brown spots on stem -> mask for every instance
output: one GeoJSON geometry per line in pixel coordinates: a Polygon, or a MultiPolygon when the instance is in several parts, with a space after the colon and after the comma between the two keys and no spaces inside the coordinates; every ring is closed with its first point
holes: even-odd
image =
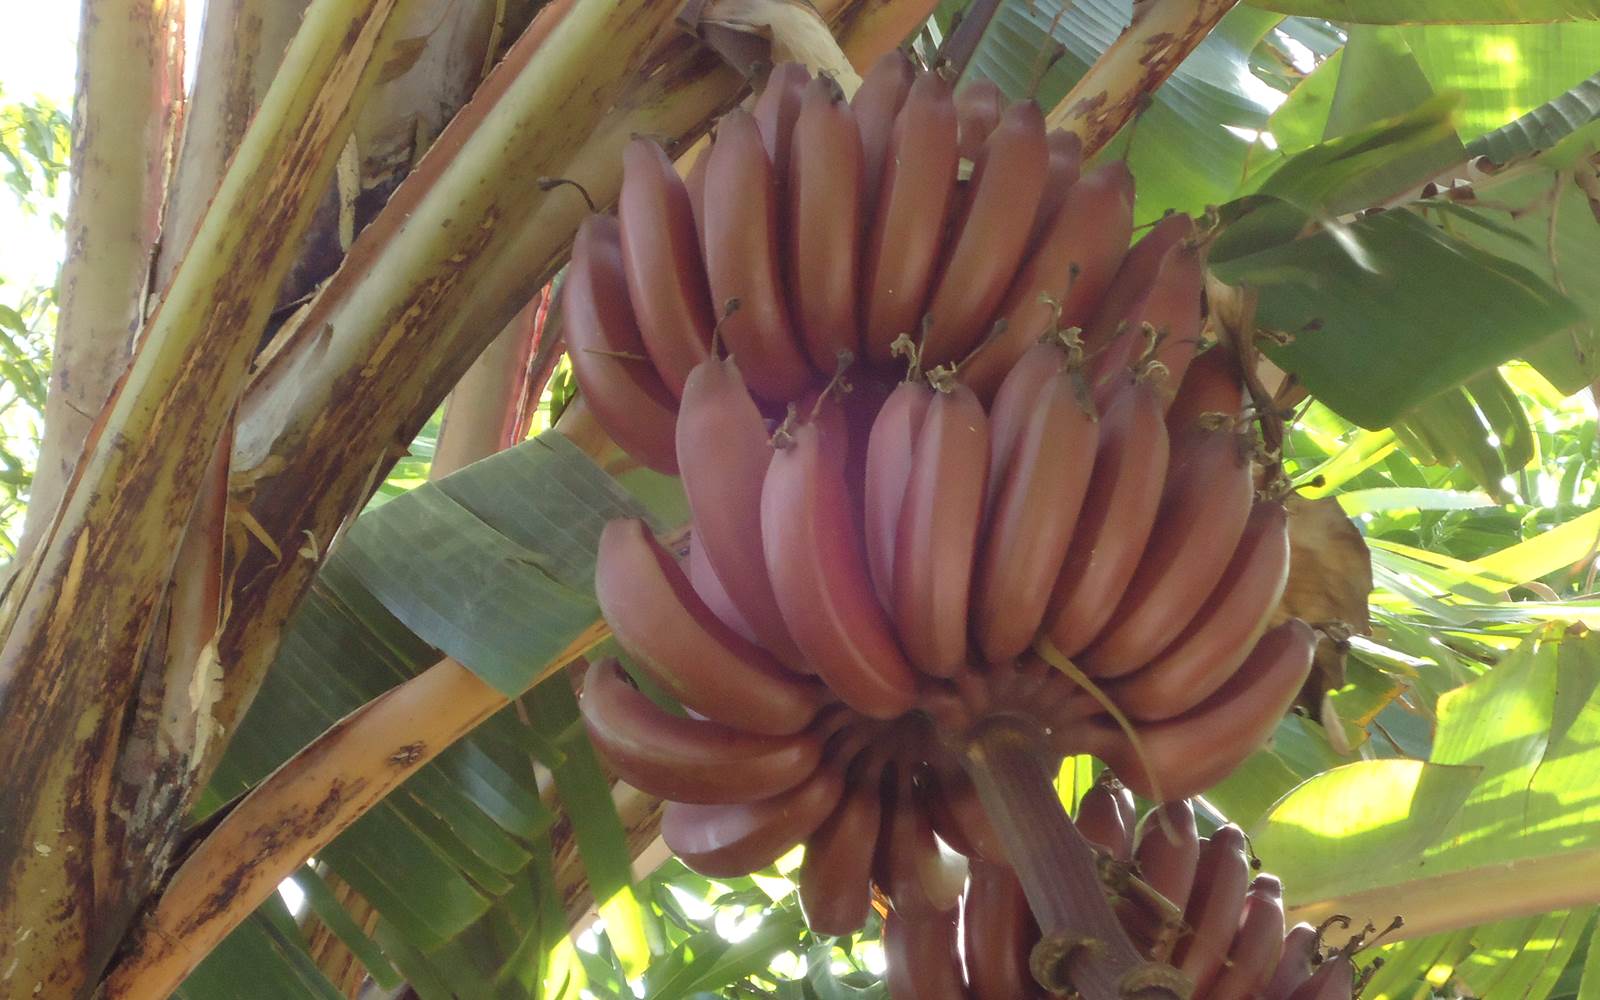
{"type": "Polygon", "coordinates": [[[1108,94],[1105,90],[1083,98],[1071,105],[1069,113],[1071,118],[1087,120],[1096,118],[1102,114],[1108,101],[1108,94]]]}
{"type": "Polygon", "coordinates": [[[404,745],[389,755],[390,763],[399,767],[406,767],[417,763],[422,759],[426,750],[426,745],[424,741],[418,740],[404,745]]]}
{"type": "MultiPolygon", "coordinates": [[[[1175,51],[1181,51],[1176,44],[1179,40],[1172,32],[1164,32],[1150,36],[1145,43],[1145,50],[1139,60],[1140,64],[1148,68],[1159,70],[1168,64],[1168,56],[1175,51]]],[[[1160,73],[1163,77],[1168,74],[1160,73]]]]}

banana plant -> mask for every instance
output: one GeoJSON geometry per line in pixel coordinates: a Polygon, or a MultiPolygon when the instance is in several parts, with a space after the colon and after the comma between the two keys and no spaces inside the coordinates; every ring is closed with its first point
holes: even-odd
{"type": "MultiPolygon", "coordinates": [[[[1565,587],[1537,607],[1497,595],[1560,569],[1526,552],[1469,571],[1425,553],[1468,502],[1532,500],[1514,479],[1554,448],[1530,419],[1524,356],[1565,392],[1587,384],[1592,303],[1576,277],[1594,246],[1572,227],[1594,183],[1585,141],[1590,89],[1563,64],[1512,107],[1481,93],[1429,101],[1462,73],[1464,26],[1339,26],[1316,18],[1396,20],[1381,6],[1170,1],[974,4],[966,29],[913,0],[690,5],[564,0],[436,5],[414,0],[212,1],[195,89],[180,117],[177,8],[154,0],[86,0],[76,115],[72,232],[40,478],[1,612],[0,701],[15,721],[0,742],[0,981],[25,996],[218,996],[232,969],[255,968],[284,995],[329,995],[330,955],[357,955],[372,983],[432,995],[523,995],[605,978],[562,940],[595,899],[622,982],[648,968],[654,996],[749,986],[787,996],[857,988],[829,978],[787,994],[770,965],[798,933],[789,893],[741,885],[746,907],[769,914],[758,941],[743,949],[659,923],[675,906],[630,872],[656,841],[657,804],[613,797],[580,728],[567,668],[610,641],[593,599],[593,555],[607,518],[640,515],[668,534],[687,520],[673,480],[632,468],[575,403],[556,431],[360,515],[455,388],[435,460],[440,468],[516,442],[561,350],[548,292],[585,214],[616,199],[627,140],[644,133],[683,153],[746,88],[725,57],[734,36],[804,57],[824,21],[856,68],[906,40],[926,55],[948,34],[968,76],[1039,96],[1050,121],[1131,162],[1141,178],[1138,221],[1219,204],[1218,276],[1258,289],[1268,356],[1324,401],[1286,440],[1290,469],[1325,490],[1367,490],[1365,512],[1433,511],[1393,530],[1377,561],[1389,595],[1448,602],[1433,619],[1379,617],[1394,648],[1334,693],[1318,727],[1290,718],[1275,747],[1217,795],[1309,888],[1289,902],[1310,916],[1354,902],[1380,918],[1400,892],[1428,899],[1430,962],[1477,953],[1461,930],[1528,911],[1461,907],[1460,889],[1499,856],[1457,852],[1434,897],[1406,863],[1445,851],[1444,830],[1482,830],[1512,814],[1500,789],[1528,759],[1477,761],[1473,687],[1440,703],[1433,745],[1346,779],[1322,766],[1392,708],[1404,636],[1438,637],[1476,671],[1498,660],[1514,622],[1585,619],[1565,587]],[[1319,869],[1305,814],[1399,789],[1430,805],[1422,823],[1380,816],[1396,865],[1355,883],[1319,869]],[[311,954],[273,892],[292,876],[337,944],[311,954]],[[1494,205],[1540,183],[1558,187],[1533,214],[1494,205]],[[1375,480],[1400,449],[1423,464],[1375,480]]],[[[1506,663],[1508,698],[1537,698],[1557,673],[1552,632],[1506,663]]],[[[1566,699],[1542,722],[1555,760],[1581,764],[1588,703],[1566,699]]],[[[1570,958],[1593,898],[1547,879],[1534,906],[1574,908],[1551,933],[1570,958]]],[[[1462,20],[1594,19],[1579,6],[1483,3],[1462,20]]],[[[1572,24],[1534,24],[1499,34],[1532,54],[1572,24]]],[[[1574,863],[1553,840],[1526,851],[1536,873],[1574,863]]],[[[1414,3],[1398,20],[1446,21],[1445,4],[1414,3]]]]}

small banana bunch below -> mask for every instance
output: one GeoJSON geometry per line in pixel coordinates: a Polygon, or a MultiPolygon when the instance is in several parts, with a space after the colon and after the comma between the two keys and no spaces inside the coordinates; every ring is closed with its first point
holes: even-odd
{"type": "MultiPolygon", "coordinates": [[[[1194,985],[1192,1000],[1349,1000],[1354,992],[1354,968],[1348,953],[1321,954],[1319,931],[1305,923],[1286,930],[1281,883],[1271,874],[1252,875],[1243,833],[1231,824],[1204,838],[1198,836],[1192,808],[1182,800],[1158,807],[1137,823],[1132,796],[1120,787],[1098,783],[1081,802],[1077,827],[1100,851],[1103,874],[1125,930],[1145,955],[1170,963],[1194,985]]],[[[974,862],[960,909],[928,915],[889,914],[883,926],[890,1000],[1044,1000],[1030,972],[1030,956],[1040,936],[1016,873],[1004,864],[974,862]]]]}
{"type": "Polygon", "coordinates": [[[693,520],[687,551],[668,551],[641,521],[615,521],[604,530],[595,573],[599,606],[639,677],[684,708],[681,715],[646,696],[614,659],[591,665],[580,701],[589,734],[623,781],[667,800],[662,835],[685,864],[715,878],[750,873],[804,842],[800,895],[813,929],[841,935],[862,926],[875,884],[902,918],[954,913],[968,863],[1007,864],[1006,852],[969,773],[972,734],[993,719],[1027,723],[1046,755],[1095,754],[1140,796],[1168,802],[1208,789],[1265,742],[1308,675],[1316,636],[1298,619],[1266,629],[1288,575],[1286,510],[1254,472],[1255,434],[1236,362],[1221,348],[1202,353],[1204,260],[1191,219],[1170,215],[1131,246],[1132,176],[1118,163],[1078,176],[1078,145],[1069,135],[1047,135],[1036,105],[1004,102],[991,85],[961,92],[892,53],[847,104],[832,81],[779,65],[751,112],[731,112],[685,183],[658,146],[641,138],[629,147],[617,218],[592,216],[580,231],[564,293],[574,371],[594,413],[619,444],[648,466],[680,475],[693,520]]]}

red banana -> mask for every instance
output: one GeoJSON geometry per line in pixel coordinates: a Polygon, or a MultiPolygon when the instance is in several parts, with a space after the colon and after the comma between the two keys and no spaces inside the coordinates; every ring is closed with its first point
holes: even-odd
{"type": "Polygon", "coordinates": [[[1248,756],[1265,744],[1309,675],[1316,638],[1310,627],[1298,619],[1291,619],[1265,633],[1243,665],[1223,687],[1203,703],[1182,716],[1139,727],[1143,753],[1161,782],[1159,795],[1143,764],[1116,723],[1102,717],[1085,722],[1077,736],[1083,746],[1106,762],[1129,788],[1148,798],[1179,798],[1201,793],[1232,772],[1248,756]]]}
{"type": "Polygon", "coordinates": [[[778,448],[769,467],[762,491],[761,520],[765,558],[783,617],[798,647],[831,689],[849,706],[874,718],[894,718],[909,710],[916,700],[916,677],[897,644],[888,619],[874,597],[864,560],[860,525],[854,515],[843,476],[849,447],[845,421],[837,403],[825,398],[815,418],[792,429],[787,446],[778,448]]]}
{"type": "Polygon", "coordinates": [[[882,809],[879,769],[851,775],[852,785],[839,807],[807,841],[804,859],[798,876],[799,900],[809,928],[815,933],[839,936],[854,933],[865,924],[870,910],[871,882],[874,856],[877,852],[882,809]]]}
{"type": "Polygon", "coordinates": [[[884,809],[874,879],[889,898],[897,915],[917,917],[954,909],[959,902],[966,875],[964,860],[943,850],[939,844],[925,808],[913,785],[909,767],[902,764],[891,769],[884,779],[884,809]]]}
{"type": "Polygon", "coordinates": [[[967,978],[974,1000],[1034,1000],[1043,994],[1030,972],[1030,954],[1040,935],[1016,873],[1009,866],[976,860],[971,863],[969,886],[963,902],[962,921],[965,940],[964,956],[967,978]]]}
{"type": "Polygon", "coordinates": [[[1119,857],[1121,861],[1131,859],[1134,845],[1134,837],[1138,820],[1137,803],[1134,794],[1119,782],[1109,776],[1102,776],[1100,782],[1112,790],[1127,833],[1126,848],[1119,857]]]}
{"type": "Polygon", "coordinates": [[[1223,969],[1216,978],[1206,1000],[1251,1000],[1260,996],[1277,966],[1284,948],[1285,923],[1281,882],[1271,875],[1259,875],[1251,883],[1237,929],[1223,969]]]}
{"type": "Polygon", "coordinates": [[[650,794],[678,801],[712,803],[754,802],[792,789],[816,772],[822,745],[814,735],[772,736],[756,735],[713,722],[670,715],[629,684],[615,660],[604,660],[590,665],[579,704],[590,738],[622,780],[650,794]]]}
{"type": "Polygon", "coordinates": [[[1194,882],[1200,847],[1193,808],[1186,799],[1179,799],[1160,806],[1148,813],[1139,825],[1135,857],[1142,879],[1181,911],[1186,907],[1194,882]]]}
{"type": "Polygon", "coordinates": [[[891,914],[884,922],[883,943],[887,965],[885,976],[889,1000],[967,1000],[968,994],[963,981],[959,962],[956,911],[910,916],[891,914]]]}
{"type": "Polygon", "coordinates": [[[915,70],[906,55],[897,48],[883,55],[866,74],[851,103],[861,137],[864,186],[863,191],[861,225],[862,221],[870,225],[882,185],[885,160],[892,139],[895,120],[915,79],[915,70]]]}
{"type": "Polygon", "coordinates": [[[1212,981],[1221,969],[1237,930],[1250,878],[1250,870],[1243,833],[1231,824],[1218,829],[1201,847],[1195,884],[1184,915],[1191,932],[1179,940],[1171,962],[1194,983],[1196,996],[1206,996],[1212,981]]]}
{"type": "Polygon", "coordinates": [[[1110,695],[1131,719],[1153,721],[1177,716],[1205,700],[1233,674],[1265,630],[1287,583],[1290,554],[1286,512],[1281,502],[1256,503],[1240,541],[1220,581],[1186,630],[1152,662],[1108,688],[1110,695]]]}
{"type": "Polygon", "coordinates": [[[1354,964],[1347,955],[1340,953],[1324,960],[1312,975],[1289,994],[1286,1000],[1349,1000],[1354,994],[1354,964]]]}
{"type": "Polygon", "coordinates": [[[1259,993],[1260,1000],[1284,1000],[1303,983],[1310,978],[1316,966],[1320,937],[1316,928],[1302,921],[1290,929],[1285,936],[1280,957],[1267,984],[1259,993]]]}
{"type": "Polygon", "coordinates": [[[1133,369],[1150,347],[1148,330],[1153,330],[1160,337],[1151,358],[1162,365],[1160,380],[1165,401],[1172,398],[1198,348],[1203,323],[1202,300],[1205,267],[1198,247],[1181,241],[1168,249],[1145,296],[1131,313],[1126,327],[1094,362],[1096,399],[1103,404],[1134,376],[1133,369]]]}
{"type": "Polygon", "coordinates": [[[925,330],[920,361],[928,368],[959,362],[990,332],[990,324],[1012,281],[1025,249],[1044,187],[1049,156],[1043,114],[1035,103],[1028,101],[1011,104],[981,149],[953,226],[950,245],[944,256],[927,310],[930,323],[925,330]]]}
{"type": "Polygon", "coordinates": [[[1054,129],[1047,135],[1048,155],[1045,187],[1035,215],[1035,222],[1026,244],[1036,253],[1042,237],[1048,232],[1070,189],[1079,180],[1082,163],[1082,147],[1080,137],[1061,129],[1054,129]]]}
{"type": "Polygon", "coordinates": [[[1133,829],[1126,822],[1122,805],[1119,801],[1118,790],[1103,782],[1098,782],[1088,790],[1080,801],[1074,822],[1081,834],[1108,855],[1119,860],[1127,860],[1132,854],[1133,829]]]}
{"type": "Polygon", "coordinates": [[[789,155],[787,215],[787,273],[796,322],[812,364],[821,371],[833,370],[840,350],[860,354],[857,308],[857,278],[860,267],[861,211],[863,181],[862,146],[854,115],[834,79],[819,77],[806,86],[795,125],[793,148],[789,155]]]}
{"type": "Polygon", "coordinates": [[[818,769],[806,782],[782,794],[753,803],[729,804],[688,804],[678,801],[666,802],[659,829],[666,844],[688,868],[714,879],[741,876],[768,866],[815,831],[834,810],[844,790],[844,781],[836,768],[826,766],[818,769]]]}
{"type": "Polygon", "coordinates": [[[1126,255],[1132,224],[1134,178],[1123,163],[1117,162],[1098,168],[1067,189],[1059,211],[1047,222],[1010,286],[998,310],[1005,328],[985,343],[961,366],[960,377],[985,400],[992,398],[1016,361],[1058,322],[1057,307],[1047,299],[1059,304],[1059,324],[1062,329],[1085,324],[1126,255]]]}
{"type": "Polygon", "coordinates": [[[961,158],[976,162],[985,142],[998,125],[1006,109],[1007,100],[994,81],[978,76],[965,84],[956,92],[955,99],[958,121],[958,146],[961,158]]]}
{"type": "Polygon", "coordinates": [[[713,326],[713,312],[705,281],[698,236],[687,190],[669,158],[656,142],[636,137],[624,150],[624,176],[618,203],[621,246],[629,293],[647,352],[669,390],[681,398],[684,382],[692,368],[706,357],[713,326]]]}
{"type": "Polygon", "coordinates": [[[601,610],[618,641],[650,676],[683,705],[712,720],[762,735],[789,735],[807,728],[821,707],[825,695],[820,686],[789,673],[763,649],[740,636],[716,617],[694,591],[687,577],[641,519],[620,519],[609,522],[601,534],[596,567],[596,591],[601,610]]]}
{"type": "MultiPolygon", "coordinates": [[[[774,172],[774,177],[780,193],[780,204],[785,204],[784,190],[787,184],[794,141],[795,124],[800,112],[803,92],[812,79],[809,71],[803,63],[785,62],[773,66],[766,83],[751,109],[774,172]]],[[[831,369],[831,363],[822,370],[831,369]]]]}
{"type": "Polygon", "coordinates": [[[864,506],[866,544],[869,570],[874,590],[883,606],[892,606],[896,533],[918,435],[935,391],[922,380],[901,382],[884,402],[873,421],[866,450],[864,506]]]}
{"type": "Polygon", "coordinates": [[[753,631],[734,605],[724,586],[716,575],[705,555],[703,543],[692,538],[686,558],[686,572],[695,591],[706,605],[722,622],[749,641],[758,642],[753,631]]]}
{"type": "Polygon", "coordinates": [[[1111,619],[1144,554],[1158,511],[1169,460],[1168,440],[1159,397],[1148,385],[1134,385],[1114,400],[1101,419],[1091,479],[1066,556],[1052,594],[1044,625],[1051,641],[1064,656],[1075,656],[1091,643],[1111,619]]]}
{"type": "Polygon", "coordinates": [[[1099,427],[1086,406],[1079,373],[1066,369],[1067,354],[1053,344],[1037,344],[1015,368],[996,401],[990,469],[989,497],[984,518],[984,539],[974,580],[973,635],[987,662],[1014,658],[1030,648],[1048,607],[1053,584],[1060,573],[1090,481],[1099,427]],[[1014,436],[998,424],[1003,409],[1010,424],[1013,401],[1022,397],[1023,385],[1013,394],[1011,377],[1026,383],[1030,368],[1054,366],[1055,371],[1044,378],[1035,395],[1025,401],[1025,422],[1014,436]]]}
{"type": "Polygon", "coordinates": [[[1036,343],[1020,355],[1008,371],[989,407],[990,449],[990,463],[985,501],[986,510],[992,506],[1005,480],[1006,465],[1015,453],[1018,440],[1035,413],[1035,405],[1045,385],[1052,379],[1062,374],[1068,358],[1064,350],[1054,344],[1036,343]]]}
{"type": "Polygon", "coordinates": [[[1092,678],[1122,677],[1145,665],[1183,631],[1225,572],[1248,519],[1254,485],[1243,439],[1231,428],[1206,431],[1185,441],[1190,450],[1186,458],[1175,455],[1149,542],[1135,574],[1118,603],[1110,625],[1078,659],[1078,665],[1092,678]]]}
{"type": "Polygon", "coordinates": [[[722,119],[708,158],[706,189],[715,195],[705,200],[706,268],[714,308],[721,315],[731,299],[738,299],[737,310],[722,317],[720,335],[738,362],[753,393],[770,403],[795,400],[808,385],[812,373],[793,335],[779,261],[778,198],[775,174],[753,117],[737,108],[722,119]]]}
{"type": "Polygon", "coordinates": [[[981,404],[967,386],[952,382],[936,391],[918,433],[895,536],[892,614],[902,645],[913,663],[931,675],[949,677],[967,663],[967,620],[974,562],[989,462],[988,419],[981,404]]]}
{"type": "Polygon", "coordinates": [[[706,145],[701,148],[690,166],[685,179],[685,186],[694,220],[697,239],[703,262],[706,248],[705,213],[705,195],[706,169],[709,162],[710,142],[708,137],[706,145]]]}
{"type": "Polygon", "coordinates": [[[1193,221],[1188,215],[1170,214],[1155,225],[1123,257],[1115,274],[1096,303],[1092,315],[1082,326],[1085,349],[1092,353],[1109,344],[1119,332],[1150,289],[1167,251],[1180,242],[1193,237],[1195,233],[1193,221]]]}
{"type": "Polygon", "coordinates": [[[949,85],[938,74],[924,73],[912,85],[896,118],[890,145],[886,153],[874,218],[866,245],[863,296],[863,337],[868,359],[878,365],[892,361],[891,343],[902,333],[914,335],[920,330],[924,307],[939,259],[956,183],[957,151],[956,116],[949,85]]]}
{"type": "Polygon", "coordinates": [[[629,454],[651,469],[673,475],[678,471],[673,442],[677,402],[650,361],[629,302],[617,221],[609,216],[592,215],[582,223],[575,238],[571,262],[562,292],[567,339],[575,379],[601,427],[629,454]]]}
{"type": "Polygon", "coordinates": [[[762,544],[761,493],[773,452],[764,421],[745,384],[741,369],[733,359],[708,358],[691,373],[685,384],[676,436],[682,485],[693,517],[696,539],[734,605],[759,642],[790,667],[803,668],[803,661],[785,625],[768,573],[762,544]]]}
{"type": "Polygon", "coordinates": [[[1243,411],[1243,386],[1236,361],[1226,348],[1214,347],[1195,359],[1177,389],[1177,393],[1167,412],[1167,424],[1170,434],[1177,436],[1187,432],[1205,413],[1220,413],[1232,417],[1238,417],[1243,411]]]}

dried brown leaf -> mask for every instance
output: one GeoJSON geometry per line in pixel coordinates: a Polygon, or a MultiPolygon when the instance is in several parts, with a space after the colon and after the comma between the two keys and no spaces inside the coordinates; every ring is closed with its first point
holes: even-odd
{"type": "Polygon", "coordinates": [[[1319,628],[1322,634],[1316,653],[1315,666],[1299,701],[1314,714],[1320,712],[1323,692],[1342,686],[1349,634],[1371,634],[1367,598],[1373,588],[1370,553],[1360,532],[1333,498],[1310,500],[1293,493],[1284,499],[1290,518],[1291,567],[1288,584],[1272,620],[1273,624],[1296,616],[1319,628]]]}

